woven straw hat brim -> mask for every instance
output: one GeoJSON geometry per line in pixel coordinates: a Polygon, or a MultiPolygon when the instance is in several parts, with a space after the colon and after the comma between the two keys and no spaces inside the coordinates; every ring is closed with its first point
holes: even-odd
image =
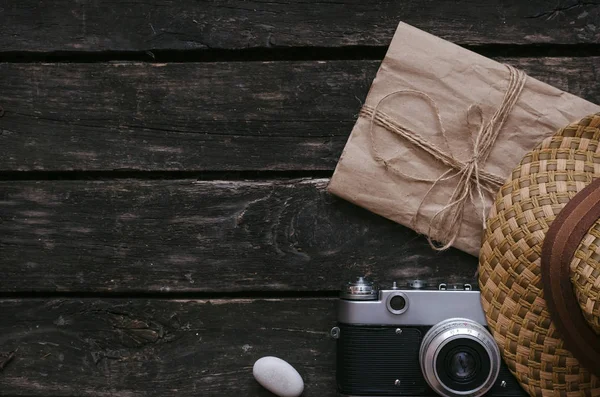
{"type": "MultiPolygon", "coordinates": [[[[480,255],[479,279],[483,306],[489,326],[499,346],[505,362],[524,388],[531,396],[600,396],[600,380],[580,364],[565,347],[562,337],[552,322],[543,295],[540,267],[542,246],[548,227],[567,202],[600,175],[600,113],[585,118],[562,129],[555,135],[546,139],[535,149],[526,155],[499,192],[487,220],[480,255]]],[[[600,334],[600,222],[596,222],[579,246],[571,264],[571,278],[582,312],[592,328],[600,334]]]]}

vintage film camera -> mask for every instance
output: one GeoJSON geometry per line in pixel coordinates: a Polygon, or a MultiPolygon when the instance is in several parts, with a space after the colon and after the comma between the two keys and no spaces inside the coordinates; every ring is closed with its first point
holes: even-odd
{"type": "Polygon", "coordinates": [[[527,396],[501,359],[499,350],[492,336],[486,329],[486,319],[480,303],[480,293],[467,284],[446,285],[442,284],[431,289],[424,281],[414,281],[401,290],[394,282],[389,289],[379,290],[374,284],[360,276],[355,282],[348,283],[341,292],[338,310],[338,325],[331,330],[331,334],[337,341],[337,385],[339,394],[343,396],[438,396],[454,397],[463,396],[527,396]]]}

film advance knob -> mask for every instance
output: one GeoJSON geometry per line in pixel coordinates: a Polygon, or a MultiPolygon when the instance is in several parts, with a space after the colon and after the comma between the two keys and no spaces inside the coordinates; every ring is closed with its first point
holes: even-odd
{"type": "Polygon", "coordinates": [[[378,294],[378,290],[374,283],[363,277],[358,277],[356,281],[350,282],[343,287],[341,294],[341,299],[356,300],[373,300],[377,299],[378,294]]]}

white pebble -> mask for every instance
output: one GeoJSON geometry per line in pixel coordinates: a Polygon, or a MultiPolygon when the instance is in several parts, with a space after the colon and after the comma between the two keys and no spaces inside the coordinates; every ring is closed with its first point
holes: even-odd
{"type": "Polygon", "coordinates": [[[272,356],[265,356],[256,361],[253,367],[253,374],[256,380],[264,387],[271,392],[281,397],[297,397],[301,395],[304,389],[304,384],[300,375],[290,364],[283,360],[272,356]]]}

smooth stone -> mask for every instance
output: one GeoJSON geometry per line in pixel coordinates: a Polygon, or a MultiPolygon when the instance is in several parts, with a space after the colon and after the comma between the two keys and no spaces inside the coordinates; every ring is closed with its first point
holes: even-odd
{"type": "Polygon", "coordinates": [[[297,397],[301,395],[304,389],[304,383],[299,373],[287,362],[279,358],[271,356],[265,356],[256,361],[253,367],[253,374],[258,383],[274,394],[283,397],[297,397]]]}

